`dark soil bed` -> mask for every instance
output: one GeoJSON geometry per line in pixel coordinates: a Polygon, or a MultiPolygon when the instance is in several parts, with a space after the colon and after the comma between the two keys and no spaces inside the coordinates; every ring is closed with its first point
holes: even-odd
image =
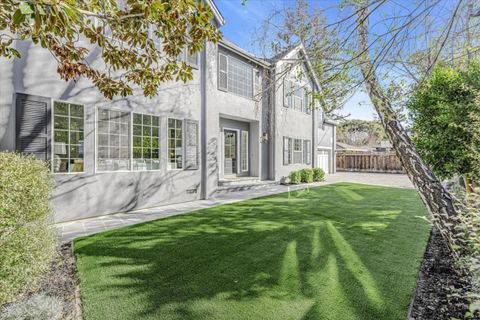
{"type": "Polygon", "coordinates": [[[47,295],[56,296],[63,299],[65,302],[65,306],[63,314],[63,319],[74,320],[81,320],[82,318],[80,296],[78,282],[76,275],[76,269],[75,258],[73,252],[73,245],[71,242],[62,245],[59,252],[60,256],[52,265],[51,272],[42,280],[38,291],[47,295]]]}
{"type": "Polygon", "coordinates": [[[455,318],[458,319],[465,319],[464,315],[468,310],[468,301],[462,298],[469,287],[469,280],[464,276],[460,276],[455,270],[453,266],[454,260],[450,250],[443,240],[439,232],[434,229],[431,234],[420,271],[415,295],[410,314],[410,319],[421,320],[438,320],[455,318]]]}

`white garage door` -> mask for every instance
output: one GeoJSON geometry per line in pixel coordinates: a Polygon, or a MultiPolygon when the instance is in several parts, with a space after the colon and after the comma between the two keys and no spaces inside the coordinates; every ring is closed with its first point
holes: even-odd
{"type": "Polygon", "coordinates": [[[328,151],[320,150],[318,151],[317,160],[317,166],[322,169],[323,169],[325,173],[329,173],[329,155],[328,151]]]}

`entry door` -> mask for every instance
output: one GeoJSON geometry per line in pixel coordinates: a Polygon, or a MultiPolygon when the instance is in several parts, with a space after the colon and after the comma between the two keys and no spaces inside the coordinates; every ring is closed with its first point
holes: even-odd
{"type": "Polygon", "coordinates": [[[329,155],[328,151],[318,151],[317,160],[317,164],[319,168],[323,169],[325,173],[329,173],[329,155]]]}
{"type": "Polygon", "coordinates": [[[237,174],[237,167],[238,159],[237,150],[238,136],[237,131],[231,130],[224,130],[224,175],[233,175],[237,174]]]}

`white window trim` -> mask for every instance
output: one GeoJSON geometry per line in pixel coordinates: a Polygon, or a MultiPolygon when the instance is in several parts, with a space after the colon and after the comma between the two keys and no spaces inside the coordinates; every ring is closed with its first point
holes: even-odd
{"type": "MultiPolygon", "coordinates": [[[[70,102],[65,100],[57,99],[51,99],[51,129],[50,136],[51,152],[50,150],[51,161],[50,165],[51,173],[55,175],[61,175],[80,174],[85,173],[86,165],[85,157],[86,149],[86,111],[85,104],[79,103],[70,102]],[[84,136],[84,154],[83,161],[84,159],[83,171],[79,172],[54,172],[53,168],[54,152],[54,130],[55,132],[54,123],[54,104],[55,102],[72,104],[81,105],[83,106],[83,124],[84,132],[83,130],[84,136]]],[[[70,130],[69,133],[70,135],[70,130]]]]}
{"type": "Polygon", "coordinates": [[[241,144],[242,142],[241,148],[241,152],[246,152],[246,157],[247,158],[243,159],[243,154],[241,154],[241,172],[248,172],[249,170],[249,145],[249,131],[242,130],[241,133],[241,144]],[[246,151],[244,150],[244,146],[243,144],[245,139],[246,143],[246,151]],[[246,164],[246,169],[243,168],[243,165],[246,164]],[[244,161],[245,159],[245,163],[244,161]]]}
{"type": "Polygon", "coordinates": [[[167,171],[185,171],[185,119],[183,118],[179,118],[167,117],[166,130],[166,140],[167,138],[166,147],[166,152],[167,160],[166,167],[167,171]],[[182,151],[183,149],[182,158],[182,168],[170,168],[169,147],[169,138],[170,140],[168,133],[169,128],[168,123],[170,119],[175,120],[181,120],[182,122],[182,151]]]}

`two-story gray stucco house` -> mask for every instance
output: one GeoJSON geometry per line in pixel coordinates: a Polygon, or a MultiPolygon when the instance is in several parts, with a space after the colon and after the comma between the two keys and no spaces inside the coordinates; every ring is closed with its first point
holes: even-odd
{"type": "MultiPolygon", "coordinates": [[[[184,55],[183,59],[193,67],[193,80],[186,83],[176,82],[164,83],[155,99],[145,98],[139,93],[127,98],[105,99],[89,81],[83,78],[65,83],[56,73],[57,63],[47,51],[27,41],[20,41],[15,45],[22,54],[22,59],[8,60],[0,57],[0,150],[14,150],[33,154],[49,163],[56,183],[52,199],[56,222],[65,221],[136,209],[209,198],[221,190],[229,191],[229,183],[250,185],[283,181],[291,171],[309,167],[320,167],[329,173],[335,173],[335,124],[325,119],[320,108],[312,108],[309,92],[318,90],[319,86],[307,63],[292,66],[288,61],[306,54],[300,46],[275,59],[267,60],[258,58],[226,40],[222,40],[219,44],[207,43],[204,50],[196,55],[184,55]]],[[[220,28],[225,22],[212,0],[208,1],[215,14],[215,22],[220,28]]],[[[96,64],[99,52],[94,50],[88,58],[91,64],[96,64]]]]}

